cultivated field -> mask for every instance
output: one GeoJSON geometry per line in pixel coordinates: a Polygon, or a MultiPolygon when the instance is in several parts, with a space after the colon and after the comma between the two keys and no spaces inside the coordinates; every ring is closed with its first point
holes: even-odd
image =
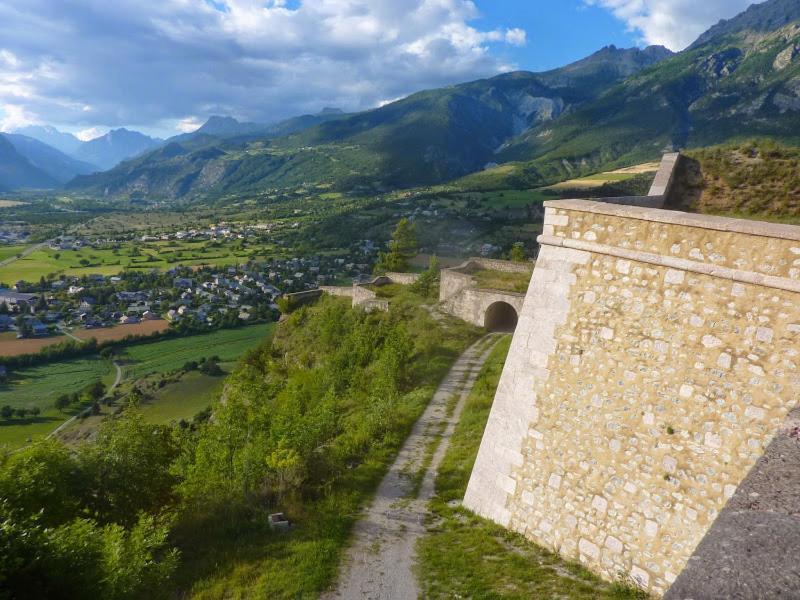
{"type": "Polygon", "coordinates": [[[45,347],[67,341],[68,337],[61,335],[40,338],[16,339],[16,332],[5,332],[0,335],[0,357],[5,357],[36,353],[45,347]]]}
{"type": "Polygon", "coordinates": [[[151,373],[164,373],[179,369],[187,362],[217,355],[224,362],[237,360],[243,353],[266,340],[274,328],[274,324],[262,324],[233,329],[215,331],[202,334],[133,345],[127,348],[123,357],[125,378],[138,378],[151,373]]]}
{"type": "Polygon", "coordinates": [[[546,189],[557,191],[595,189],[607,184],[630,180],[637,175],[657,172],[659,167],[659,163],[648,163],[627,167],[612,171],[569,180],[550,186],[546,189]]]}
{"type": "Polygon", "coordinates": [[[27,246],[25,245],[13,245],[9,246],[5,245],[0,245],[0,262],[14,257],[24,251],[27,246]]]}
{"type": "Polygon", "coordinates": [[[154,320],[128,325],[119,325],[112,328],[78,329],[74,330],[72,334],[82,339],[87,340],[93,338],[100,342],[112,340],[120,340],[128,336],[134,335],[139,336],[146,336],[158,332],[166,331],[169,327],[169,322],[164,320],[154,320]]]}
{"type": "MultiPolygon", "coordinates": [[[[153,399],[141,405],[141,410],[146,420],[155,423],[165,423],[182,419],[189,419],[205,408],[211,405],[221,392],[224,384],[224,377],[213,377],[195,371],[184,374],[179,381],[168,385],[158,391],[153,399]]],[[[223,366],[231,368],[235,363],[223,366]]]]}
{"type": "Polygon", "coordinates": [[[29,255],[0,268],[0,281],[15,282],[19,280],[36,281],[41,277],[64,275],[77,276],[96,274],[111,276],[126,270],[145,269],[166,269],[181,265],[188,266],[215,266],[243,264],[250,260],[268,258],[275,255],[276,248],[269,244],[251,244],[239,247],[236,243],[217,243],[209,241],[198,241],[178,242],[128,242],[121,244],[119,248],[85,248],[77,250],[57,250],[42,247],[29,255]]]}
{"type": "Polygon", "coordinates": [[[63,394],[71,394],[98,380],[102,380],[107,386],[113,382],[113,367],[109,361],[96,358],[88,358],[56,362],[44,365],[11,371],[7,383],[0,385],[0,406],[8,405],[14,408],[29,408],[38,407],[42,412],[38,417],[5,421],[0,421],[0,447],[16,448],[25,444],[28,439],[36,439],[46,436],[78,408],[73,408],[71,412],[63,413],[55,409],[53,405],[56,398],[63,394]]]}

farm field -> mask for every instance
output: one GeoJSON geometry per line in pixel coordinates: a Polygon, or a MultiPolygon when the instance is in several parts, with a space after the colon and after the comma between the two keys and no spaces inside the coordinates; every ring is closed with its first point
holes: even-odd
{"type": "Polygon", "coordinates": [[[107,385],[112,384],[114,370],[110,361],[94,358],[86,358],[51,363],[10,372],[8,383],[0,385],[0,406],[8,405],[14,408],[27,408],[38,407],[42,411],[39,417],[0,422],[0,447],[16,448],[25,444],[28,439],[36,439],[46,436],[75,411],[63,413],[53,407],[54,400],[62,394],[70,394],[80,390],[94,381],[101,380],[107,385]]]}
{"type": "Polygon", "coordinates": [[[638,175],[649,173],[655,174],[659,167],[659,163],[644,163],[644,164],[627,167],[608,172],[600,173],[569,180],[555,184],[543,189],[556,191],[593,189],[601,187],[606,184],[629,180],[638,175]]]}
{"type": "Polygon", "coordinates": [[[17,339],[15,332],[5,332],[0,334],[0,357],[16,356],[18,355],[36,353],[45,347],[67,341],[68,337],[61,335],[52,336],[39,338],[17,339]]]}
{"type": "Polygon", "coordinates": [[[165,320],[154,320],[128,325],[121,325],[111,328],[83,329],[77,329],[71,332],[75,336],[84,340],[88,340],[93,338],[100,342],[112,340],[119,340],[131,335],[144,336],[159,332],[166,331],[169,327],[169,322],[165,320]]]}
{"type": "MultiPolygon", "coordinates": [[[[178,382],[169,384],[157,392],[154,399],[141,405],[140,409],[147,421],[154,423],[165,423],[182,419],[189,419],[205,408],[211,405],[221,392],[224,384],[224,376],[214,377],[194,371],[185,374],[178,382]]],[[[225,371],[229,371],[235,363],[221,365],[225,371]]]]}
{"type": "Polygon", "coordinates": [[[544,191],[540,189],[518,190],[508,189],[504,190],[481,192],[472,192],[460,194],[457,196],[465,200],[474,199],[478,200],[483,207],[496,209],[515,208],[522,208],[532,203],[537,203],[558,198],[552,194],[548,194],[544,191]]]}
{"type": "Polygon", "coordinates": [[[241,264],[253,260],[274,256],[275,248],[269,244],[252,244],[240,248],[232,244],[225,244],[204,241],[200,242],[154,242],[150,243],[132,242],[121,244],[119,248],[85,248],[77,250],[56,250],[49,248],[39,249],[27,256],[0,268],[0,280],[9,283],[20,280],[35,281],[42,277],[65,275],[80,276],[92,274],[115,275],[125,270],[142,269],[167,269],[176,266],[215,266],[241,264]]]}
{"type": "Polygon", "coordinates": [[[0,245],[0,261],[3,261],[13,257],[25,250],[26,245],[14,245],[8,246],[4,245],[0,245]]]}
{"type": "Polygon", "coordinates": [[[134,379],[153,373],[164,373],[180,369],[186,362],[216,355],[224,362],[235,361],[248,350],[256,346],[268,338],[274,328],[274,324],[261,324],[234,329],[220,330],[202,334],[133,345],[127,348],[121,358],[124,365],[124,375],[126,379],[134,379]]]}

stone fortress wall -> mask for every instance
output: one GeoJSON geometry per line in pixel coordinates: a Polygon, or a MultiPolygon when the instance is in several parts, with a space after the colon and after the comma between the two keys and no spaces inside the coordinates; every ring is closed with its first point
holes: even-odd
{"type": "Polygon", "coordinates": [[[486,326],[487,314],[490,307],[498,303],[508,304],[519,315],[525,298],[525,294],[499,290],[479,289],[475,280],[471,274],[480,269],[507,272],[530,272],[533,264],[473,257],[458,266],[441,270],[439,299],[442,310],[480,327],[486,326]]]}
{"type": "Polygon", "coordinates": [[[389,310],[389,300],[379,298],[376,292],[371,288],[394,284],[403,285],[411,285],[417,281],[420,275],[416,273],[403,273],[389,272],[384,275],[376,277],[367,283],[355,283],[351,286],[320,286],[317,292],[335,296],[352,298],[352,308],[360,307],[368,311],[381,311],[385,312],[389,310]]]}
{"type": "MultiPolygon", "coordinates": [[[[800,399],[800,227],[690,214],[650,208],[668,191],[669,179],[661,179],[653,197],[634,206],[584,200],[547,201],[541,248],[465,498],[465,506],[613,580],[624,574],[652,593],[664,594],[688,564],[721,565],[714,574],[701,570],[699,579],[717,577],[716,590],[743,565],[708,560],[708,545],[733,555],[734,540],[755,539],[744,525],[730,526],[745,507],[758,512],[758,485],[772,489],[770,498],[800,478],[800,472],[776,469],[766,448],[780,447],[778,466],[787,464],[787,448],[794,448],[794,466],[800,465],[800,425],[789,415],[800,399]],[[719,516],[738,510],[732,522],[719,516]]],[[[782,497],[747,522],[777,536],[800,533],[800,499],[782,497]]],[[[744,569],[763,591],[776,571],[759,567],[743,544],[744,569]]],[[[696,576],[671,597],[724,597],[697,594],[696,576]]],[[[772,549],[799,547],[787,540],[772,549]]],[[[772,557],[776,564],[797,559],[772,557]]],[[[789,569],[798,583],[797,565],[789,569]]],[[[767,563],[760,545],[760,560],[767,563]]]]}

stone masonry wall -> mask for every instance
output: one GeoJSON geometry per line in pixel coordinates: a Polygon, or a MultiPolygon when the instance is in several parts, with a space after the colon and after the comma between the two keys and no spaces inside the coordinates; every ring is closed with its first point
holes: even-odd
{"type": "Polygon", "coordinates": [[[614,580],[623,573],[651,592],[662,595],[684,568],[689,557],[800,399],[800,228],[585,201],[548,201],[542,246],[465,498],[466,506],[614,580]]]}

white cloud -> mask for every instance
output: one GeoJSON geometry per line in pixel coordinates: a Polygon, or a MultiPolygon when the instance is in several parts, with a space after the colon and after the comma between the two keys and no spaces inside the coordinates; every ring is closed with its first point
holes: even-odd
{"type": "Polygon", "coordinates": [[[585,0],[586,4],[599,6],[609,9],[617,17],[628,24],[630,29],[639,32],[643,42],[665,46],[675,51],[682,50],[692,43],[701,34],[721,19],[734,17],[754,3],[758,3],[764,0],[585,0]]]}
{"type": "Polygon", "coordinates": [[[91,127],[79,131],[74,134],[78,139],[85,142],[102,136],[106,134],[108,130],[104,128],[96,127],[91,127]]]}
{"type": "Polygon", "coordinates": [[[187,117],[180,120],[178,122],[175,126],[175,129],[183,133],[190,133],[197,130],[202,126],[203,122],[202,120],[196,117],[192,116],[193,117],[187,117]]]}
{"type": "Polygon", "coordinates": [[[331,106],[354,110],[372,107],[383,99],[399,97],[422,88],[439,86],[491,75],[507,67],[492,52],[493,44],[525,45],[525,30],[513,27],[483,32],[471,24],[479,15],[471,0],[270,0],[75,0],[67,3],[48,0],[3,0],[0,4],[0,105],[15,106],[30,119],[80,128],[130,126],[189,127],[186,115],[230,114],[247,120],[270,121],[331,106]]]}

